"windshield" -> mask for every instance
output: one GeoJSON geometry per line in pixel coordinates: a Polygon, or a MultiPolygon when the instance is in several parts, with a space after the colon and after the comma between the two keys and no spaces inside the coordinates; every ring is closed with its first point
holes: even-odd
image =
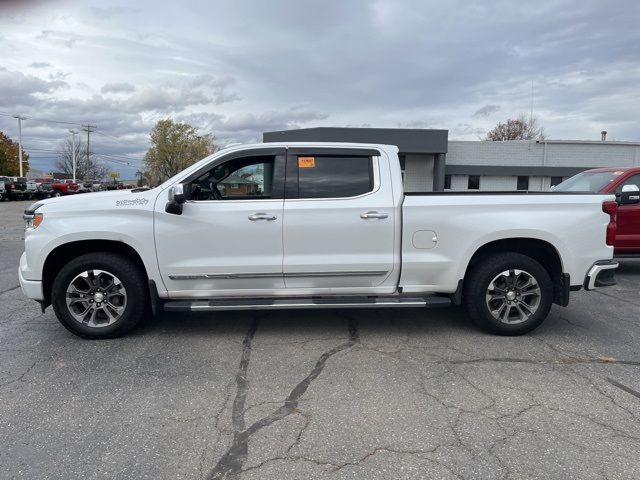
{"type": "Polygon", "coordinates": [[[604,172],[584,172],[574,176],[557,185],[553,190],[555,191],[576,192],[587,192],[598,193],[625,172],[619,171],[606,171],[604,172]]]}

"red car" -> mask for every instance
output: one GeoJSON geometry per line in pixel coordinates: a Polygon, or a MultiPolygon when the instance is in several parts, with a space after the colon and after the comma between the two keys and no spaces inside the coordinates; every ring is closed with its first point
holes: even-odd
{"type": "Polygon", "coordinates": [[[64,195],[70,194],[77,193],[79,189],[79,184],[74,182],[71,180],[54,180],[51,186],[52,188],[53,196],[58,197],[64,195]]]}
{"type": "Polygon", "coordinates": [[[640,167],[624,167],[622,168],[599,168],[585,171],[566,180],[555,187],[553,191],[584,192],[615,194],[619,204],[616,223],[617,227],[613,253],[617,257],[640,257],[640,204],[637,200],[640,193],[640,167]],[[624,191],[626,194],[622,199],[624,191]]]}

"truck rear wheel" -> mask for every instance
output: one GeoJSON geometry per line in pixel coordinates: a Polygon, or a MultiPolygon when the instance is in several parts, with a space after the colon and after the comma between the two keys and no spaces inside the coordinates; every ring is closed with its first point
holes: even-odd
{"type": "Polygon", "coordinates": [[[519,253],[503,253],[486,258],[474,267],[465,283],[463,294],[463,303],[470,318],[481,327],[492,333],[500,335],[522,335],[538,327],[546,318],[550,310],[553,298],[553,284],[547,271],[535,260],[519,253]]]}
{"type": "Polygon", "coordinates": [[[80,337],[92,339],[111,338],[123,335],[136,326],[143,318],[148,297],[144,276],[138,267],[126,257],[108,252],[100,252],[83,255],[71,261],[62,268],[53,282],[51,294],[52,304],[57,317],[64,327],[80,337]]]}

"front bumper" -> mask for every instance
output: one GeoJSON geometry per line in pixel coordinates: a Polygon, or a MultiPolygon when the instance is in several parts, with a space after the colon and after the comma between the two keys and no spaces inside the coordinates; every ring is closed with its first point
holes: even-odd
{"type": "Polygon", "coordinates": [[[620,264],[614,260],[603,260],[597,262],[591,267],[586,276],[584,282],[584,288],[587,290],[593,290],[596,288],[616,285],[615,275],[615,271],[620,264]]]}
{"type": "Polygon", "coordinates": [[[44,298],[42,285],[42,281],[38,280],[26,280],[23,274],[23,270],[25,270],[27,266],[26,257],[26,253],[23,253],[20,260],[19,275],[19,280],[21,289],[24,295],[30,298],[35,300],[42,301],[44,298]]]}

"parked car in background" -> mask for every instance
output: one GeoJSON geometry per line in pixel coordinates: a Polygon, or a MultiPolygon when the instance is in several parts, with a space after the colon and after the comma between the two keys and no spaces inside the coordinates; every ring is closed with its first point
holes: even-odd
{"type": "Polygon", "coordinates": [[[0,176],[0,182],[2,182],[4,186],[4,192],[3,199],[12,200],[16,198],[14,193],[13,193],[15,189],[15,185],[11,178],[4,176],[0,176]]]}
{"type": "Polygon", "coordinates": [[[6,190],[4,181],[1,178],[3,177],[0,177],[0,201],[4,200],[6,195],[6,190]]]}
{"type": "Polygon", "coordinates": [[[87,193],[92,191],[91,188],[91,183],[90,183],[84,181],[78,180],[76,183],[78,184],[78,188],[77,193],[87,193]]]}
{"type": "Polygon", "coordinates": [[[53,193],[52,186],[52,179],[48,179],[40,182],[36,182],[38,186],[38,191],[36,197],[40,199],[52,197],[53,193]]]}
{"type": "Polygon", "coordinates": [[[269,143],[227,148],[195,164],[154,189],[104,192],[80,198],[57,198],[34,203],[25,212],[25,252],[20,259],[19,278],[24,294],[40,302],[43,309],[52,304],[59,320],[69,331],[86,338],[107,338],[123,334],[141,321],[147,311],[205,311],[302,308],[378,308],[464,305],[471,320],[489,331],[504,335],[520,335],[542,324],[554,303],[567,307],[571,291],[615,285],[616,262],[612,260],[617,204],[613,195],[555,193],[444,192],[404,193],[398,147],[386,145],[325,143],[269,143]],[[224,192],[218,187],[233,177],[252,179],[252,189],[228,188],[224,192]]]}
{"type": "Polygon", "coordinates": [[[31,193],[27,191],[27,181],[26,177],[10,176],[12,177],[8,177],[12,187],[9,193],[9,199],[15,200],[30,199],[32,195],[31,193]]]}
{"type": "Polygon", "coordinates": [[[96,192],[101,191],[103,190],[103,186],[101,182],[97,180],[87,180],[85,181],[84,182],[84,186],[90,190],[92,192],[96,192]]]}
{"type": "Polygon", "coordinates": [[[54,197],[59,197],[65,195],[73,194],[78,193],[79,185],[71,180],[54,180],[51,186],[54,197]]]}
{"type": "Polygon", "coordinates": [[[42,199],[51,197],[53,193],[51,185],[53,181],[51,178],[38,177],[31,180],[36,183],[37,189],[35,196],[35,198],[42,199]]]}
{"type": "Polygon", "coordinates": [[[37,197],[38,190],[38,186],[36,182],[34,180],[30,179],[25,179],[26,181],[26,193],[24,197],[25,201],[26,200],[37,197]]]}
{"type": "Polygon", "coordinates": [[[640,204],[637,200],[640,196],[640,167],[627,167],[623,168],[603,168],[587,170],[568,179],[553,188],[553,192],[584,192],[608,194],[614,194],[619,205],[616,220],[617,227],[614,246],[614,256],[619,257],[640,257],[640,204]]]}

